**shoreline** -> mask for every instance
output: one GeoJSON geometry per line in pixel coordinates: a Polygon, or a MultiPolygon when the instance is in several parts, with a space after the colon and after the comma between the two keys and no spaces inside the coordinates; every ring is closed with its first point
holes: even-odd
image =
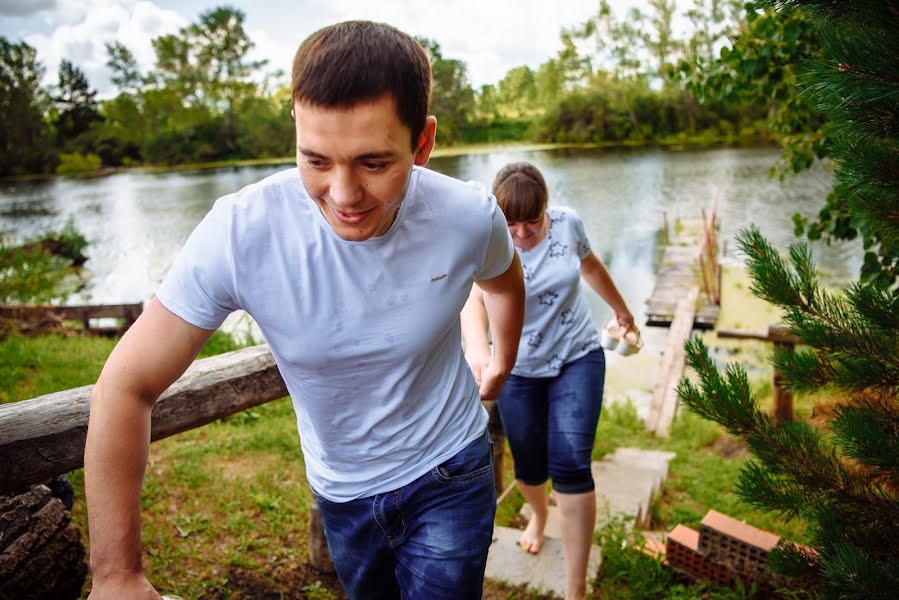
{"type": "MultiPolygon", "coordinates": [[[[431,153],[431,158],[440,158],[489,153],[500,151],[518,151],[525,152],[559,150],[616,150],[657,149],[675,151],[695,150],[726,147],[748,148],[757,147],[770,147],[777,148],[776,144],[755,139],[748,140],[717,138],[706,140],[693,139],[685,140],[631,141],[576,143],[506,142],[483,144],[469,144],[437,148],[431,153]]],[[[295,157],[291,156],[265,158],[228,160],[170,165],[144,165],[121,167],[104,167],[97,171],[68,175],[46,174],[31,174],[0,177],[0,182],[14,183],[19,182],[49,181],[59,178],[88,179],[124,173],[147,174],[158,174],[259,166],[271,166],[295,164],[295,157]]]]}

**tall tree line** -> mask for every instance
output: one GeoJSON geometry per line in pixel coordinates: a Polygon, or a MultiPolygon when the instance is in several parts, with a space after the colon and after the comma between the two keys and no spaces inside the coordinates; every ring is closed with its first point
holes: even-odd
{"type": "MultiPolygon", "coordinates": [[[[0,174],[32,173],[102,165],[169,164],[292,155],[292,129],[289,118],[289,92],[283,84],[283,73],[265,71],[266,63],[249,59],[254,45],[244,28],[245,13],[225,5],[201,13],[195,22],[174,33],[153,38],[154,65],[142,72],[128,46],[119,41],[107,45],[107,64],[119,94],[101,102],[78,66],[63,60],[57,84],[46,90],[39,85],[45,71],[31,46],[0,39],[0,99],[5,114],[21,116],[0,123],[0,140],[8,150],[0,161],[0,174]]],[[[473,90],[465,63],[444,55],[438,42],[419,38],[431,57],[434,76],[433,111],[438,116],[440,141],[445,144],[518,140],[607,143],[737,139],[742,134],[767,133],[766,107],[751,99],[722,96],[700,104],[689,74],[713,64],[720,47],[746,28],[747,14],[736,0],[692,0],[682,13],[693,26],[687,37],[677,37],[673,25],[679,9],[673,0],[648,0],[647,8],[618,15],[602,0],[595,15],[580,25],[560,31],[560,50],[534,69],[523,64],[510,69],[500,81],[473,90]]]]}

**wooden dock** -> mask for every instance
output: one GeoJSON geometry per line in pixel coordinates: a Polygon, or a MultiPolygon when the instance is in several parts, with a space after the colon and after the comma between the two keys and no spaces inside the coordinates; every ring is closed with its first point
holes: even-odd
{"type": "Polygon", "coordinates": [[[717,225],[714,215],[709,219],[692,219],[679,221],[665,248],[651,297],[646,301],[647,326],[670,327],[679,301],[688,295],[693,286],[700,289],[692,328],[706,330],[714,328],[719,312],[720,271],[717,267],[716,231],[717,225]],[[706,244],[711,247],[711,259],[706,244]]]}
{"type": "Polygon", "coordinates": [[[667,218],[665,225],[666,245],[652,295],[647,301],[647,325],[669,327],[669,333],[645,426],[659,437],[668,437],[677,407],[677,386],[683,374],[685,359],[684,345],[694,329],[714,329],[720,309],[720,270],[718,266],[717,222],[714,207],[708,218],[703,210],[702,218],[677,222],[673,237],[668,231],[667,218]]]}

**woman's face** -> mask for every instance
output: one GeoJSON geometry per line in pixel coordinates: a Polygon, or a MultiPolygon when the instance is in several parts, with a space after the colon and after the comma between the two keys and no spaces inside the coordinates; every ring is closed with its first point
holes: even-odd
{"type": "Polygon", "coordinates": [[[506,221],[515,246],[522,250],[529,250],[538,244],[545,236],[545,231],[546,215],[544,211],[539,217],[529,221],[506,221]]]}

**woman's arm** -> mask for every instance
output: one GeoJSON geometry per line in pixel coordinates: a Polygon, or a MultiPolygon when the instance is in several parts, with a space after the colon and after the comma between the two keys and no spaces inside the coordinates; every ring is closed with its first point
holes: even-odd
{"type": "Polygon", "coordinates": [[[592,252],[582,259],[580,269],[582,277],[599,296],[612,308],[620,325],[628,330],[635,329],[634,318],[624,301],[602,261],[592,252]]]}
{"type": "Polygon", "coordinates": [[[466,337],[466,346],[474,344],[477,359],[482,361],[486,355],[487,361],[475,374],[478,379],[481,399],[492,400],[498,396],[503,384],[514,366],[524,318],[525,297],[523,276],[519,258],[515,252],[511,265],[504,274],[492,279],[477,281],[481,300],[477,301],[478,295],[470,296],[465,308],[464,323],[470,337],[466,337]],[[487,348],[485,320],[489,325],[493,342],[493,352],[491,356],[487,348]]]}

